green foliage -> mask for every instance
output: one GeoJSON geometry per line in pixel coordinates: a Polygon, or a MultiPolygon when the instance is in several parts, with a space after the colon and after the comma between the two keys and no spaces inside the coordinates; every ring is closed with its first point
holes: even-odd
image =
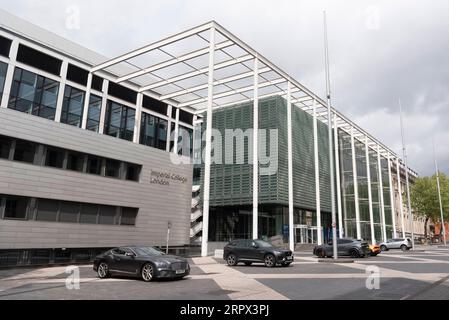
{"type": "MultiPolygon", "coordinates": [[[[419,177],[411,187],[411,202],[412,206],[418,215],[426,217],[436,221],[440,221],[440,211],[437,188],[437,182],[436,175],[429,177],[419,177]]],[[[445,174],[440,172],[440,184],[443,207],[444,219],[447,220],[449,215],[449,179],[445,174]]]]}

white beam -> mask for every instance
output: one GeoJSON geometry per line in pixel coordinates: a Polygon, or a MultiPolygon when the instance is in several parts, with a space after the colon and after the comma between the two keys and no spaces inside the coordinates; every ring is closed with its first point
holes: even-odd
{"type": "MultiPolygon", "coordinates": [[[[218,99],[238,94],[254,90],[254,85],[250,85],[252,86],[249,86],[233,90],[223,92],[216,95],[214,95],[213,100],[218,99]]],[[[278,78],[280,79],[272,80],[261,83],[258,84],[258,89],[275,85],[286,82],[286,80],[282,78],[278,78]]],[[[198,99],[179,104],[180,108],[188,106],[191,106],[196,104],[203,103],[208,99],[206,98],[200,98],[198,99]]]]}
{"type": "Polygon", "coordinates": [[[355,145],[354,132],[354,128],[352,128],[351,131],[351,139],[352,159],[353,173],[354,195],[355,206],[356,220],[356,225],[357,239],[361,239],[361,234],[360,213],[359,201],[358,188],[358,179],[356,162],[355,145]]]}
{"type": "Polygon", "coordinates": [[[7,108],[8,106],[13,80],[15,69],[16,59],[19,45],[19,41],[18,38],[14,38],[14,39],[11,44],[10,49],[10,56],[6,74],[4,82],[4,84],[2,96],[0,96],[1,102],[1,107],[3,108],[7,108]]]}
{"type": "Polygon", "coordinates": [[[180,109],[178,108],[176,108],[175,119],[174,138],[174,146],[172,151],[174,154],[178,154],[178,150],[179,134],[179,121],[180,109]]]}
{"type": "Polygon", "coordinates": [[[205,172],[204,181],[203,210],[203,222],[201,255],[205,258],[208,254],[208,242],[209,220],[210,191],[211,162],[211,151],[212,130],[213,112],[212,108],[213,106],[214,74],[215,42],[215,28],[212,27],[210,31],[209,65],[208,78],[208,104],[207,113],[206,132],[205,163],[204,168],[205,172]]]}
{"type": "Polygon", "coordinates": [[[54,121],[56,122],[60,122],[61,121],[61,117],[62,111],[65,92],[66,83],[66,79],[68,67],[68,60],[67,60],[62,61],[62,62],[60,74],[61,76],[58,94],[57,97],[57,101],[55,113],[55,117],[54,121]]]}
{"type": "MultiPolygon", "coordinates": [[[[202,84],[204,85],[200,85],[186,89],[175,92],[165,95],[161,96],[160,99],[163,100],[169,99],[194,92],[205,89],[207,89],[208,84],[202,84]]],[[[214,86],[216,86],[235,81],[247,78],[254,76],[254,71],[251,71],[225,78],[218,80],[214,81],[214,86]]],[[[259,74],[270,71],[270,69],[268,68],[264,68],[259,70],[259,74]]]]}
{"type": "Polygon", "coordinates": [[[189,37],[207,30],[211,28],[214,24],[213,22],[209,22],[202,25],[191,29],[166,38],[162,40],[158,41],[146,46],[105,62],[99,65],[92,68],[91,71],[92,73],[109,67],[124,61],[134,58],[138,56],[162,47],[189,37]]]}
{"type": "Polygon", "coordinates": [[[83,109],[82,123],[81,128],[86,130],[87,124],[90,101],[91,90],[92,80],[93,76],[92,73],[89,73],[87,83],[85,96],[84,100],[83,109]]]}
{"type": "Polygon", "coordinates": [[[381,160],[380,151],[380,146],[378,146],[377,150],[378,164],[379,180],[380,202],[380,208],[382,223],[382,233],[383,241],[387,241],[386,232],[385,210],[384,205],[383,185],[381,160]]]}
{"type": "Polygon", "coordinates": [[[334,142],[336,170],[336,185],[337,205],[338,215],[339,233],[339,237],[342,238],[344,237],[343,219],[342,208],[341,187],[340,166],[339,141],[338,128],[337,119],[337,115],[338,114],[334,113],[334,142]]]}
{"type": "Polygon", "coordinates": [[[259,99],[258,95],[259,81],[259,62],[257,56],[254,60],[254,83],[253,87],[254,91],[253,108],[253,222],[252,233],[253,239],[258,239],[258,200],[259,178],[259,141],[258,137],[259,131],[259,105],[258,107],[259,99]]]}
{"type": "Polygon", "coordinates": [[[366,136],[365,141],[365,154],[366,160],[367,180],[368,194],[369,208],[370,226],[371,238],[371,242],[372,244],[376,244],[375,230],[374,225],[374,215],[373,210],[372,191],[371,181],[370,160],[369,149],[368,140],[368,136],[366,136]]]}
{"type": "MultiPolygon", "coordinates": [[[[159,81],[150,85],[142,87],[139,91],[141,92],[154,89],[163,86],[194,77],[202,74],[206,74],[209,68],[207,67],[197,70],[193,71],[177,76],[164,80],[159,81]]],[[[214,70],[218,70],[224,68],[229,67],[233,65],[245,62],[253,59],[253,55],[245,55],[240,57],[232,59],[219,63],[214,66],[214,70]]]]}
{"type": "Polygon", "coordinates": [[[388,158],[387,156],[388,164],[389,186],[390,190],[390,203],[392,219],[393,229],[393,238],[397,238],[396,222],[395,205],[395,201],[393,185],[392,180],[392,174],[391,167],[392,165],[390,153],[388,153],[388,158]]]}
{"type": "MultiPolygon", "coordinates": [[[[199,57],[208,53],[209,48],[205,48],[168,60],[151,66],[143,69],[118,78],[116,82],[119,83],[141,76],[145,75],[152,72],[174,65],[185,61],[199,57]]],[[[219,50],[233,45],[232,41],[225,41],[216,45],[215,50],[219,50]]]]}
{"type": "Polygon", "coordinates": [[[293,182],[293,158],[292,135],[292,114],[291,91],[291,82],[289,81],[287,85],[287,122],[288,144],[288,201],[289,223],[289,248],[293,253],[295,248],[294,233],[294,208],[293,193],[294,189],[293,182]]]}
{"type": "Polygon", "coordinates": [[[316,207],[317,221],[317,239],[318,245],[322,245],[323,241],[322,236],[321,209],[320,192],[319,164],[319,160],[318,139],[318,128],[316,112],[316,104],[314,100],[313,119],[313,124],[314,158],[315,180],[316,207]]]}
{"type": "Polygon", "coordinates": [[[402,190],[400,173],[400,169],[399,158],[396,159],[397,173],[398,192],[399,202],[399,208],[400,212],[399,213],[401,217],[401,223],[402,233],[402,237],[405,238],[406,237],[405,226],[405,222],[403,205],[402,190]]]}

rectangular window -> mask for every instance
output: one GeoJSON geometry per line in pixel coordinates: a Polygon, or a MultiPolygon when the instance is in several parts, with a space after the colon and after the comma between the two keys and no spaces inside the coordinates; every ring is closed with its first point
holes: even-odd
{"type": "Polygon", "coordinates": [[[77,223],[78,221],[78,217],[80,209],[80,204],[78,203],[61,201],[60,206],[59,221],[62,222],[77,223]]]}
{"type": "Polygon", "coordinates": [[[79,90],[66,85],[64,96],[61,117],[61,123],[64,123],[78,127],[81,127],[82,123],[83,112],[84,106],[85,92],[79,90]]]}
{"type": "Polygon", "coordinates": [[[121,105],[111,101],[108,101],[106,112],[105,129],[105,134],[116,137],[126,140],[131,141],[133,140],[135,117],[135,109],[121,105]]]}
{"type": "Polygon", "coordinates": [[[8,108],[35,115],[52,120],[54,120],[56,109],[57,99],[59,87],[59,83],[55,81],[51,80],[22,69],[16,67],[14,74],[10,97],[8,108]]]}
{"type": "Polygon", "coordinates": [[[109,85],[108,90],[108,94],[112,96],[128,102],[132,104],[136,104],[137,98],[137,92],[121,85],[117,84],[113,82],[110,82],[109,85]]]}
{"type": "Polygon", "coordinates": [[[99,217],[99,224],[103,224],[112,225],[116,224],[116,207],[110,206],[106,206],[102,205],[104,206],[100,206],[99,217]]]}
{"type": "Polygon", "coordinates": [[[103,78],[99,77],[95,75],[93,75],[92,78],[91,88],[98,91],[102,92],[103,90],[103,82],[104,82],[103,78]]]}
{"type": "Polygon", "coordinates": [[[105,176],[109,177],[120,178],[120,168],[121,164],[119,161],[107,159],[106,161],[105,176]]]}
{"type": "Polygon", "coordinates": [[[167,114],[167,104],[153,98],[152,98],[145,95],[143,97],[143,102],[142,106],[145,108],[153,111],[160,114],[165,115],[167,114]]]}
{"type": "Polygon", "coordinates": [[[85,86],[87,86],[89,72],[83,69],[78,67],[71,64],[68,65],[67,76],[67,80],[69,80],[78,84],[85,86]]]}
{"type": "Polygon", "coordinates": [[[47,149],[45,163],[46,166],[57,168],[63,168],[65,155],[65,150],[57,148],[48,147],[47,149]]]}
{"type": "Polygon", "coordinates": [[[138,210],[139,209],[131,208],[122,208],[120,224],[123,225],[135,225],[136,223],[136,218],[138,210]]]}
{"type": "Polygon", "coordinates": [[[20,44],[18,50],[17,57],[17,61],[21,62],[47,72],[55,75],[60,76],[62,61],[58,59],[46,54],[39,51],[26,46],[20,44]]]}
{"type": "Polygon", "coordinates": [[[87,173],[100,175],[101,173],[102,162],[102,158],[97,157],[88,155],[87,168],[87,173]]]}
{"type": "Polygon", "coordinates": [[[16,161],[20,161],[29,163],[33,163],[36,151],[36,144],[30,142],[19,140],[17,140],[16,143],[14,155],[14,160],[16,161]]]}
{"type": "Polygon", "coordinates": [[[178,154],[191,157],[192,155],[193,157],[193,129],[185,127],[180,125],[179,127],[178,148],[178,154]]]}
{"type": "Polygon", "coordinates": [[[142,112],[141,128],[140,139],[140,144],[164,150],[166,149],[167,137],[168,121],[159,118],[146,113],[142,112]]]}
{"type": "Polygon", "coordinates": [[[8,67],[6,63],[0,62],[0,104],[1,104],[4,87],[6,76],[7,71],[7,67],[8,67]]]}
{"type": "Polygon", "coordinates": [[[8,137],[2,136],[0,136],[0,159],[9,159],[9,156],[12,143],[12,139],[8,137]]]}
{"type": "Polygon", "coordinates": [[[59,202],[54,200],[40,199],[39,198],[38,203],[38,204],[36,220],[41,221],[45,221],[56,222],[57,220],[57,215],[59,207],[59,202]]]}
{"type": "Polygon", "coordinates": [[[29,201],[29,199],[24,197],[9,196],[7,197],[6,198],[6,203],[4,217],[6,219],[26,219],[29,201]]]}
{"type": "Polygon", "coordinates": [[[98,205],[92,204],[82,204],[81,207],[80,219],[80,223],[91,224],[96,224],[97,222],[98,209],[98,205]]]}
{"type": "Polygon", "coordinates": [[[0,37],[0,55],[4,56],[5,57],[9,57],[10,51],[10,49],[12,42],[10,39],[5,38],[1,36],[0,37]]]}
{"type": "Polygon", "coordinates": [[[133,181],[139,181],[140,172],[141,170],[141,166],[137,165],[130,164],[126,164],[126,180],[133,181]]]}
{"type": "Polygon", "coordinates": [[[100,117],[101,115],[102,98],[95,95],[91,95],[90,98],[89,103],[88,116],[86,129],[91,131],[98,132],[99,132],[100,117]]]}
{"type": "Polygon", "coordinates": [[[83,172],[84,166],[84,160],[85,156],[79,153],[75,152],[70,152],[69,150],[68,154],[67,163],[67,169],[70,170],[79,172],[83,172]]]}

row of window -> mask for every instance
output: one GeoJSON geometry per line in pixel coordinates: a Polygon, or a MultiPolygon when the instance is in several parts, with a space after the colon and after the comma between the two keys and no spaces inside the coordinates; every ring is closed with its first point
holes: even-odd
{"type": "MultiPolygon", "coordinates": [[[[23,63],[56,76],[61,76],[62,61],[59,59],[23,44],[19,44],[16,61],[23,63]]],[[[107,94],[128,102],[135,105],[137,101],[137,92],[121,85],[111,82],[109,85],[107,94]]],[[[86,87],[88,83],[89,71],[69,63],[67,68],[66,79],[73,82],[86,87]]],[[[161,114],[167,114],[167,104],[144,95],[143,106],[146,108],[161,114]]],[[[0,36],[0,56],[10,57],[11,40],[0,36]]],[[[91,88],[102,93],[104,79],[92,74],[91,88]]],[[[193,120],[193,115],[180,109],[180,121],[191,124],[193,120]]],[[[174,113],[171,114],[172,118],[174,118],[174,113]]]]}
{"type": "MultiPolygon", "coordinates": [[[[14,76],[8,108],[53,120],[55,119],[59,86],[58,82],[16,67],[14,76]]],[[[130,141],[133,140],[135,124],[135,109],[120,104],[109,100],[106,105],[104,134],[130,141]]],[[[168,121],[163,119],[143,112],[141,123],[140,144],[146,145],[166,151],[168,127],[168,121]]],[[[65,89],[60,122],[78,127],[82,127],[85,96],[85,92],[67,85],[65,89]]],[[[99,133],[102,97],[90,94],[87,115],[86,129],[99,133]]],[[[180,132],[184,130],[189,134],[191,143],[193,137],[193,130],[180,125],[180,132]]],[[[0,64],[0,82],[2,71],[0,64]]],[[[174,131],[174,123],[171,130],[174,131]]]]}
{"type": "Polygon", "coordinates": [[[138,182],[140,178],[140,173],[143,166],[101,157],[69,150],[40,144],[4,136],[0,136],[0,159],[5,159],[13,161],[19,161],[39,165],[85,173],[138,182]]]}
{"type": "Polygon", "coordinates": [[[7,70],[7,64],[0,62],[0,104],[1,104],[4,87],[7,70]]]}
{"type": "Polygon", "coordinates": [[[0,195],[0,216],[4,219],[29,220],[53,222],[112,225],[123,225],[134,226],[138,212],[137,208],[120,207],[94,204],[35,198],[6,195],[0,195]]]}

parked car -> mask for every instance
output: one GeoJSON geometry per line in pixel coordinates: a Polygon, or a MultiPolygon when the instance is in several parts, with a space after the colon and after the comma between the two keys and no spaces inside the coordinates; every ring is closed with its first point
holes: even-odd
{"type": "Polygon", "coordinates": [[[275,267],[277,264],[287,268],[294,260],[292,251],[276,247],[266,241],[258,240],[235,240],[232,241],[224,247],[224,251],[223,258],[229,266],[234,266],[241,262],[248,266],[249,266],[253,263],[263,262],[266,267],[275,267]]]}
{"type": "Polygon", "coordinates": [[[106,278],[115,275],[125,275],[139,277],[146,282],[161,278],[173,278],[175,279],[182,278],[190,274],[190,266],[186,259],[177,256],[167,255],[161,251],[153,247],[146,247],[130,246],[111,249],[96,257],[94,261],[93,268],[97,273],[100,278],[106,278]]]}
{"type": "Polygon", "coordinates": [[[412,248],[412,244],[411,239],[407,238],[396,238],[394,239],[389,239],[388,241],[380,243],[380,247],[382,251],[387,251],[391,249],[401,249],[402,251],[406,251],[412,248]]]}
{"type": "Polygon", "coordinates": [[[369,247],[370,251],[370,255],[373,256],[377,256],[380,252],[381,254],[381,249],[379,245],[375,244],[370,244],[369,247]]]}
{"type": "MultiPolygon", "coordinates": [[[[349,256],[355,258],[359,258],[364,257],[370,254],[370,251],[368,243],[364,241],[350,238],[342,238],[337,240],[337,252],[339,256],[349,256]]],[[[313,251],[313,254],[317,256],[322,258],[327,257],[333,257],[333,242],[331,241],[326,244],[316,246],[313,251]]]]}

